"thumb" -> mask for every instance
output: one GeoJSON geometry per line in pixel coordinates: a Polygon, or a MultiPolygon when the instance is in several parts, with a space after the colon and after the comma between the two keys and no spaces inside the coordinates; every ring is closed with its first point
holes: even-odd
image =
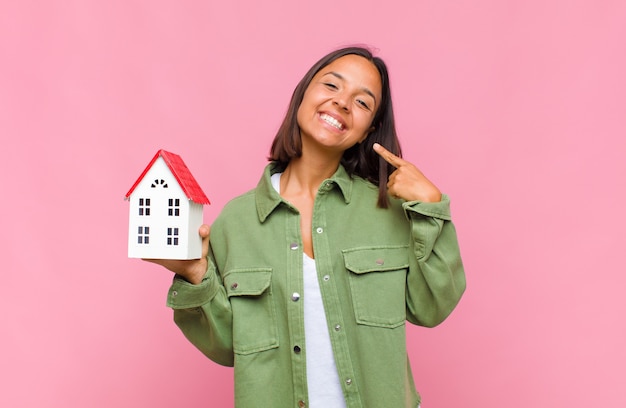
{"type": "Polygon", "coordinates": [[[208,255],[209,245],[210,226],[205,224],[204,224],[199,227],[199,234],[202,239],[202,258],[204,258],[208,255]]]}
{"type": "Polygon", "coordinates": [[[199,234],[203,239],[209,236],[210,232],[210,226],[206,224],[202,224],[199,228],[199,234]]]}

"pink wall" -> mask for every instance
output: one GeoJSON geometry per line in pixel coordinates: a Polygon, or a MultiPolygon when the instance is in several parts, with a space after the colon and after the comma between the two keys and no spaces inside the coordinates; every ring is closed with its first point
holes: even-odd
{"type": "Polygon", "coordinates": [[[390,66],[397,118],[406,155],[451,196],[468,276],[468,291],[454,315],[437,329],[409,328],[409,341],[417,384],[424,397],[424,408],[489,407],[624,407],[626,276],[623,260],[625,239],[626,115],[626,3],[620,0],[438,1],[320,1],[303,6],[293,1],[91,1],[64,2],[23,0],[0,3],[0,136],[3,143],[1,223],[4,265],[0,301],[0,407],[232,407],[232,371],[209,362],[186,341],[173,324],[164,299],[171,275],[155,266],[126,257],[127,204],[122,197],[159,147],[181,154],[213,202],[204,213],[209,224],[227,200],[256,184],[272,138],[297,80],[318,57],[336,47],[357,42],[375,45],[390,66]]]}

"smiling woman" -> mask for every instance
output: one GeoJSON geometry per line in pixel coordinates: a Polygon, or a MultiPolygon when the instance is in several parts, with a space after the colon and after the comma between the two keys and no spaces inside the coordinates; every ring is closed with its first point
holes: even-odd
{"type": "Polygon", "coordinates": [[[368,49],[357,47],[348,47],[331,52],[313,65],[301,80],[295,89],[285,118],[282,123],[272,144],[270,160],[274,161],[282,168],[287,167],[292,158],[300,157],[302,153],[302,142],[300,124],[298,120],[299,111],[305,95],[315,76],[324,69],[325,76],[336,77],[335,81],[321,81],[328,87],[336,87],[335,82],[343,78],[340,74],[328,68],[329,64],[338,63],[345,57],[351,60],[365,60],[376,68],[375,79],[368,78],[380,86],[370,85],[373,89],[380,89],[378,99],[372,90],[368,89],[364,92],[375,98],[375,106],[368,107],[375,112],[370,124],[369,136],[361,143],[355,145],[343,152],[341,159],[341,163],[350,174],[354,173],[379,186],[378,205],[385,208],[388,204],[386,180],[389,174],[393,171],[393,167],[388,164],[373,151],[374,142],[385,146],[394,154],[400,156],[401,151],[396,132],[387,67],[383,60],[374,56],[368,49]]]}
{"type": "Polygon", "coordinates": [[[368,60],[362,57],[354,55],[346,55],[334,61],[315,75],[306,90],[298,111],[297,118],[303,145],[303,152],[311,153],[316,144],[325,148],[324,154],[333,154],[341,158],[343,152],[357,143],[361,143],[372,129],[372,123],[377,107],[376,101],[381,99],[381,79],[376,67],[368,60]]]}
{"type": "Polygon", "coordinates": [[[199,232],[203,239],[203,258],[189,261],[154,260],[177,274],[167,298],[176,322],[189,340],[214,362],[235,367],[235,398],[237,407],[415,407],[422,401],[414,386],[406,348],[406,322],[429,327],[438,325],[454,310],[465,289],[465,278],[455,230],[450,218],[449,199],[412,164],[402,159],[396,134],[386,65],[365,48],[343,48],[325,56],[309,70],[295,89],[286,116],[271,146],[270,161],[255,189],[230,201],[211,227],[203,225],[199,232]]]}

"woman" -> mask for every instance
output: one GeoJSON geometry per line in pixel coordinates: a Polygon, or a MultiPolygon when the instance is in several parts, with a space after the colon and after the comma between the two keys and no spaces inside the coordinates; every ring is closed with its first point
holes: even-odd
{"type": "Polygon", "coordinates": [[[384,62],[362,47],[350,47],[331,52],[314,65],[296,87],[286,116],[271,147],[270,162],[256,188],[228,203],[210,228],[205,225],[199,229],[207,256],[195,261],[152,260],[177,273],[167,298],[176,322],[189,340],[214,362],[235,368],[235,398],[237,407],[374,407],[419,407],[420,398],[414,386],[406,350],[405,322],[431,327],[441,323],[455,307],[465,289],[465,279],[454,227],[450,220],[449,199],[414,166],[402,159],[395,130],[388,75],[384,62]]]}

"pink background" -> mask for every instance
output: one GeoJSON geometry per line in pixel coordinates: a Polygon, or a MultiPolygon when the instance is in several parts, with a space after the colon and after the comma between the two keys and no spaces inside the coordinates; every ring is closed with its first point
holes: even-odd
{"type": "Polygon", "coordinates": [[[626,2],[620,0],[324,1],[302,3],[295,1],[63,1],[5,0],[0,6],[0,135],[4,149],[0,165],[3,271],[0,286],[0,407],[232,407],[232,371],[209,362],[185,340],[172,321],[164,299],[172,275],[156,266],[125,257],[128,204],[122,198],[159,147],[181,154],[213,203],[204,210],[209,224],[227,200],[257,184],[271,142],[297,81],[317,58],[337,47],[354,43],[372,44],[389,64],[398,125],[405,155],[451,196],[468,279],[468,291],[452,317],[436,329],[409,327],[408,340],[416,380],[426,408],[487,407],[626,407],[624,391],[626,286],[625,250],[626,102],[626,2]]]}

